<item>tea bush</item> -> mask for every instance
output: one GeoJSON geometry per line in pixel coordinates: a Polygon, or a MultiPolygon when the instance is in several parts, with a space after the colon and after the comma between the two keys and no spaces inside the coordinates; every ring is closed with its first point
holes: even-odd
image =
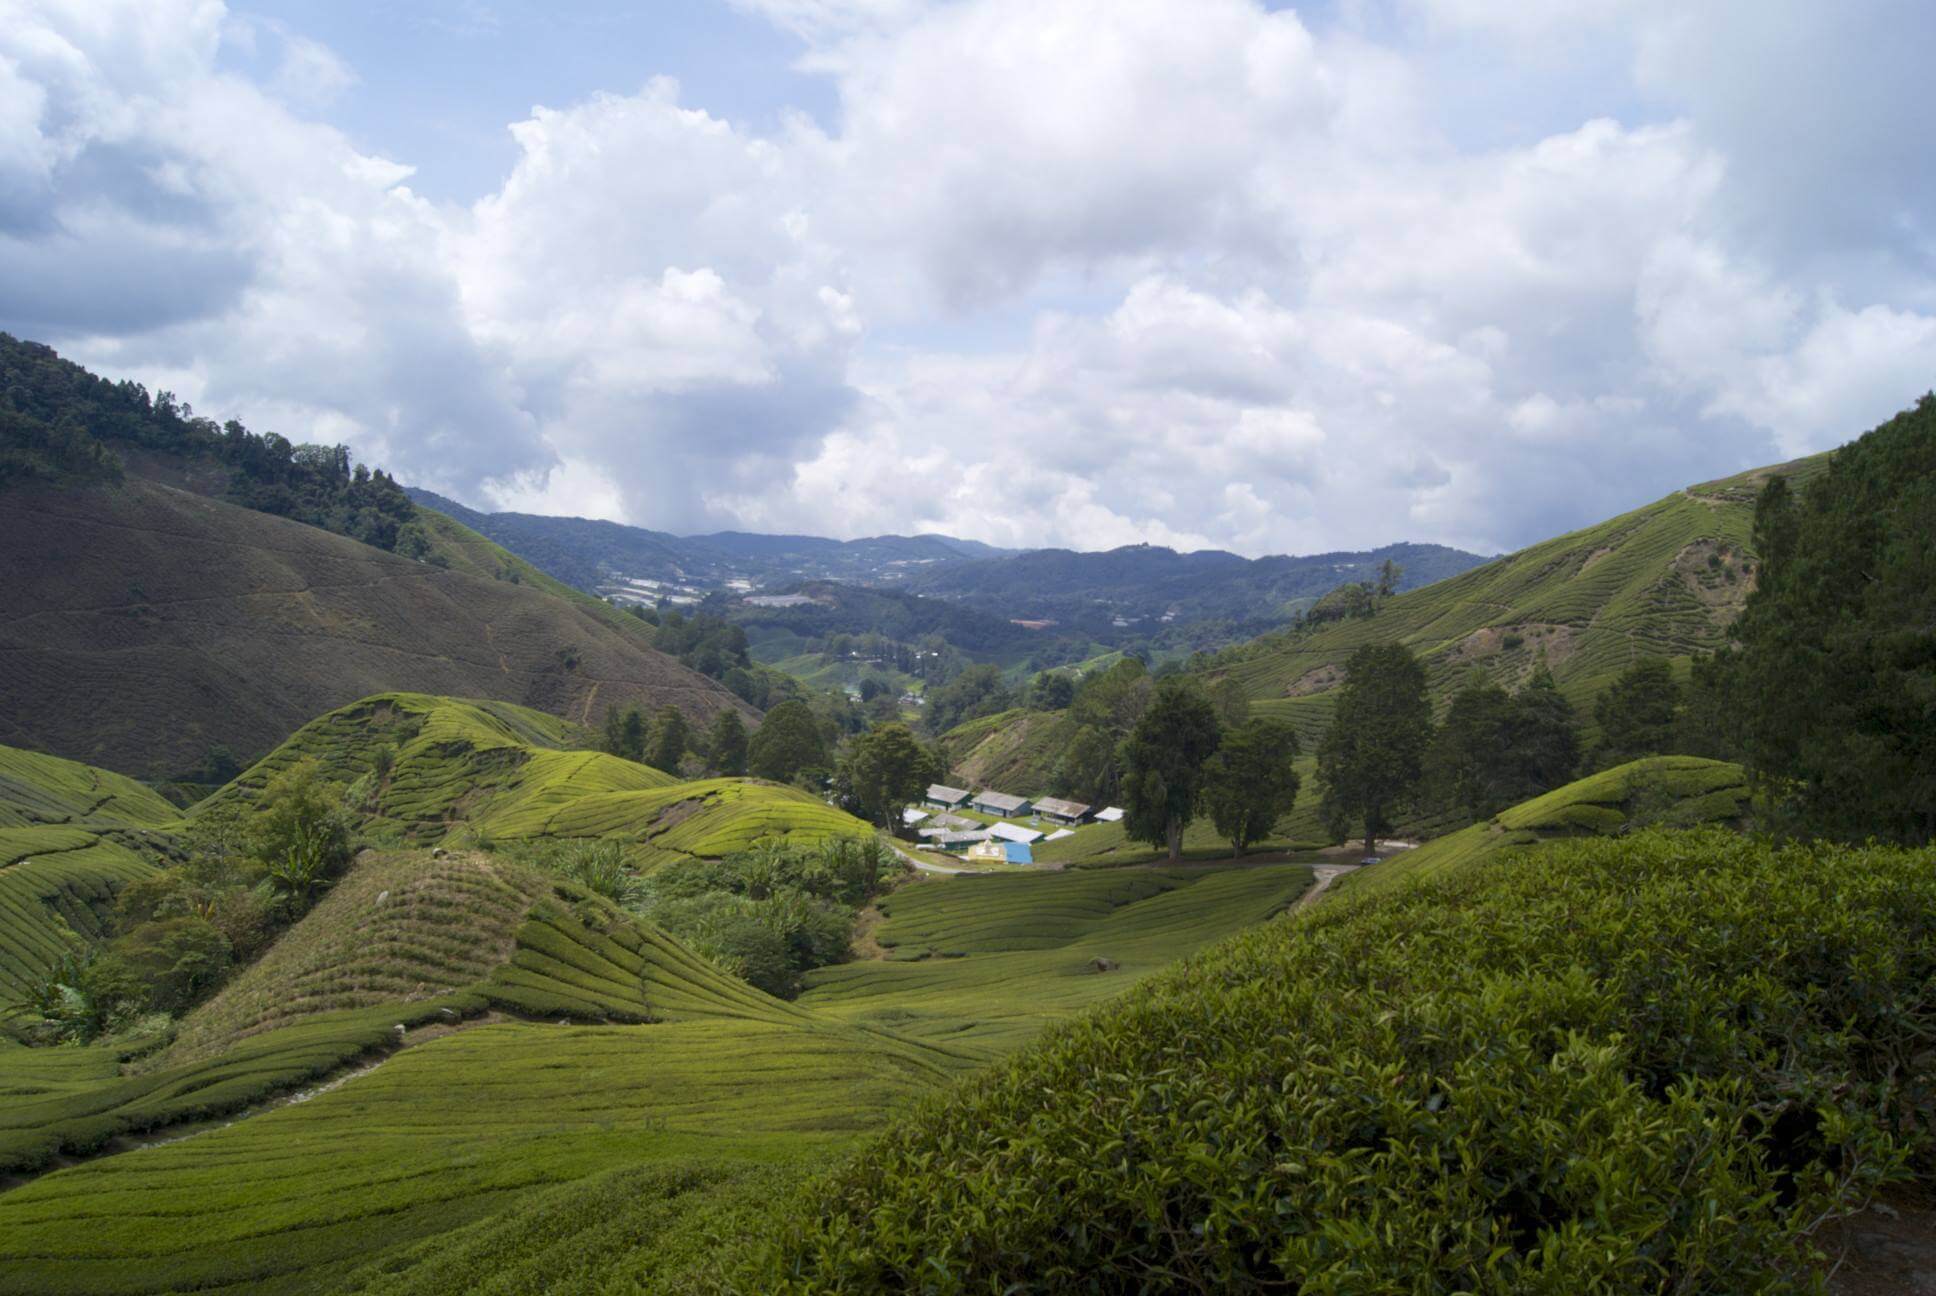
{"type": "Polygon", "coordinates": [[[1811,1259],[1811,1230],[1891,1181],[1935,1171],[1930,1122],[1936,1103],[1936,855],[1879,849],[1772,847],[1715,830],[1548,844],[1536,852],[1509,852],[1387,892],[1342,896],[1306,916],[1254,930],[1188,961],[951,1093],[775,1208],[768,1245],[740,1265],[730,1285],[743,1292],[1739,1292],[1784,1289],[1811,1259]]]}

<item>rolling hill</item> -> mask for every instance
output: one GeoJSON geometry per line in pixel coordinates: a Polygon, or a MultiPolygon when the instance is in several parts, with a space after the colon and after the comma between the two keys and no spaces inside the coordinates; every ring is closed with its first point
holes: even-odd
{"type": "Polygon", "coordinates": [[[0,606],[0,740],[147,777],[165,777],[194,766],[217,743],[248,759],[268,749],[316,714],[376,692],[401,689],[515,701],[589,725],[611,706],[676,704],[702,724],[728,706],[753,714],[724,688],[649,647],[649,628],[604,608],[569,602],[523,581],[478,573],[497,558],[451,522],[449,565],[412,561],[321,529],[132,477],[123,484],[66,489],[33,484],[0,492],[0,545],[13,573],[0,606]]]}
{"type": "Polygon", "coordinates": [[[0,746],[0,1025],[17,1015],[70,947],[72,939],[97,937],[104,934],[118,887],[154,873],[153,856],[166,845],[157,834],[178,821],[179,812],[148,788],[121,775],[39,753],[0,746]]]}
{"type": "Polygon", "coordinates": [[[1397,640],[1424,659],[1435,693],[1476,666],[1508,688],[1520,683],[1544,657],[1563,692],[1588,716],[1593,698],[1625,667],[1642,656],[1681,658],[1719,647],[1753,584],[1755,560],[1750,547],[1754,494],[1771,474],[1803,480],[1826,467],[1825,454],[1689,488],[1622,516],[1497,559],[1427,588],[1397,595],[1374,613],[1273,635],[1221,654],[1208,677],[1237,681],[1258,711],[1294,722],[1309,749],[1328,722],[1344,663],[1359,645],[1397,640]]]}
{"type": "Polygon", "coordinates": [[[766,838],[872,835],[869,826],[796,788],[732,777],[687,781],[640,764],[586,748],[571,726],[545,713],[509,704],[409,694],[382,694],[359,700],[313,720],[193,811],[199,816],[232,804],[249,804],[270,779],[299,760],[314,759],[328,778],[351,786],[367,831],[413,844],[433,844],[460,830],[471,840],[501,843],[599,839],[623,842],[635,868],[699,858],[717,859],[766,838]],[[375,773],[377,752],[388,748],[395,762],[380,780],[375,773]]]}

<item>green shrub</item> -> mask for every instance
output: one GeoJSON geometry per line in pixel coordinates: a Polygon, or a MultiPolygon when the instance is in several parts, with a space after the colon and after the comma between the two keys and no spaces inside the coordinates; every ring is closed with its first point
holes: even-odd
{"type": "Polygon", "coordinates": [[[1926,1054],[1936,1022],[1936,860],[1928,853],[1771,847],[1709,829],[1567,843],[1501,856],[1374,896],[1344,896],[1294,921],[1261,927],[1153,979],[863,1148],[844,1169],[775,1204],[768,1244],[740,1264],[731,1287],[742,1292],[1090,1292],[1139,1290],[1357,1292],[1784,1291],[1813,1259],[1810,1230],[1916,1170],[1936,1172],[1930,1124],[1936,1093],[1926,1054]]]}

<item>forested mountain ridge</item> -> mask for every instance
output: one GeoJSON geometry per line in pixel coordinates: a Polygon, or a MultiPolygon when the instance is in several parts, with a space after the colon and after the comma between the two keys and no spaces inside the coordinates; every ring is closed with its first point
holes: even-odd
{"type": "Polygon", "coordinates": [[[1412,589],[1450,577],[1486,561],[1482,556],[1435,544],[1396,543],[1371,551],[1269,556],[1253,559],[1220,550],[1185,552],[1144,544],[1097,552],[1050,549],[923,570],[911,579],[911,587],[920,593],[948,597],[1013,617],[1055,619],[1067,625],[1108,633],[1117,618],[1181,624],[1215,619],[1251,626],[1281,624],[1332,589],[1349,582],[1376,582],[1385,562],[1399,567],[1396,589],[1412,589]]]}
{"type": "Polygon", "coordinates": [[[589,592],[616,576],[695,583],[701,589],[723,586],[728,580],[767,585],[805,579],[892,581],[919,565],[963,561],[1006,552],[976,542],[935,535],[871,537],[845,541],[802,535],[769,535],[732,531],[686,536],[597,519],[475,510],[423,488],[405,489],[412,501],[446,514],[518,553],[555,578],[589,592]]]}

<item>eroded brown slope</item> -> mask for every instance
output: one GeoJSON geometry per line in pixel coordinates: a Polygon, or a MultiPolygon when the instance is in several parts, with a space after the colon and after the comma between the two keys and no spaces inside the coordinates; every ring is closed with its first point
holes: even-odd
{"type": "Polygon", "coordinates": [[[746,709],[724,688],[647,646],[639,634],[526,585],[437,569],[307,526],[152,483],[130,481],[126,486],[80,490],[22,489],[0,494],[0,741],[141,775],[172,773],[193,766],[214,742],[225,743],[246,760],[263,751],[318,714],[374,692],[396,690],[509,700],[596,725],[610,706],[676,704],[702,724],[728,706],[746,709]]]}

